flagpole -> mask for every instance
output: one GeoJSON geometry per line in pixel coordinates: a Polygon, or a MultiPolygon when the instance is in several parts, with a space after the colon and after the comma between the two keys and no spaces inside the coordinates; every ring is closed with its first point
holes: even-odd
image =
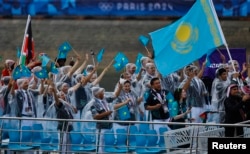
{"type": "Polygon", "coordinates": [[[25,43],[25,38],[27,33],[28,27],[30,20],[31,16],[29,15],[28,14],[28,19],[27,19],[25,31],[22,45],[21,52],[19,59],[19,66],[22,62],[22,59],[21,59],[24,51],[23,50],[25,43]]]}
{"type": "MultiPolygon", "coordinates": [[[[225,46],[229,57],[230,61],[233,62],[233,60],[228,47],[227,44],[225,46]]],[[[236,72],[236,70],[234,64],[232,63],[232,67],[234,72],[236,72]]],[[[242,86],[240,83],[239,78],[237,78],[237,81],[240,86],[242,86]]]]}
{"type": "Polygon", "coordinates": [[[94,58],[95,52],[94,54],[93,50],[91,50],[91,54],[94,67],[95,66],[95,62],[94,58]]]}
{"type": "Polygon", "coordinates": [[[81,57],[73,47],[72,48],[72,49],[76,56],[81,57]]]}
{"type": "Polygon", "coordinates": [[[148,54],[150,54],[150,53],[147,47],[145,46],[144,46],[148,54]]]}

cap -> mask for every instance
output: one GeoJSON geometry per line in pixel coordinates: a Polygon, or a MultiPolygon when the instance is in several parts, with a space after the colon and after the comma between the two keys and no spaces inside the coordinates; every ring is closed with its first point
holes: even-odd
{"type": "Polygon", "coordinates": [[[91,88],[93,96],[95,96],[101,92],[104,92],[105,91],[104,88],[98,87],[93,87],[91,88]]]}

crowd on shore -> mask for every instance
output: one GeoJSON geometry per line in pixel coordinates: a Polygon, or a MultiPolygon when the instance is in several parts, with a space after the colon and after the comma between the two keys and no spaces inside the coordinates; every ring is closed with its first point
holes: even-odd
{"type": "MultiPolygon", "coordinates": [[[[82,122],[71,123],[66,120],[54,123],[49,127],[54,127],[61,132],[80,131],[86,128],[96,130],[99,135],[99,145],[103,144],[104,131],[109,130],[115,130],[121,128],[128,130],[129,125],[138,125],[131,123],[108,123],[98,122],[98,120],[140,121],[152,121],[156,123],[151,126],[159,136],[159,128],[164,127],[169,130],[184,127],[184,125],[170,125],[156,124],[159,122],[179,122],[200,123],[204,122],[227,123],[231,124],[244,121],[250,119],[250,99],[249,90],[250,79],[243,75],[247,70],[247,65],[245,64],[240,68],[239,63],[235,60],[225,61],[223,54],[221,63],[217,69],[212,84],[212,89],[208,89],[202,78],[205,67],[206,61],[200,66],[193,64],[188,65],[183,68],[164,77],[160,74],[155,65],[152,55],[145,56],[140,59],[141,67],[140,71],[136,73],[136,65],[133,63],[127,63],[118,81],[109,81],[112,82],[117,82],[113,92],[107,92],[99,84],[103,77],[108,71],[112,65],[112,62],[105,67],[101,73],[97,73],[98,64],[94,65],[89,63],[89,56],[87,53],[84,58],[78,56],[75,61],[70,61],[67,66],[66,58],[56,59],[56,64],[58,73],[48,73],[48,78],[40,78],[34,73],[42,70],[41,61],[30,62],[27,66],[32,73],[31,77],[24,77],[17,80],[13,79],[13,70],[17,65],[15,61],[10,59],[5,60],[4,69],[2,70],[0,96],[0,112],[1,116],[10,117],[21,117],[69,119],[96,120],[96,122],[82,122]],[[206,120],[202,119],[202,114],[205,114],[206,120]]],[[[239,136],[243,134],[243,128],[226,127],[225,135],[229,137],[235,136],[239,136]]],[[[12,124],[15,127],[30,126],[37,121],[21,120],[20,125],[12,124]]],[[[97,151],[102,152],[102,145],[97,151]]],[[[70,142],[67,138],[65,141],[70,142]]]]}

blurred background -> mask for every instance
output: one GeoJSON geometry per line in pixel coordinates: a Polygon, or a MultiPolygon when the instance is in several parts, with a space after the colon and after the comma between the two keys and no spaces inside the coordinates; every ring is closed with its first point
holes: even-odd
{"type": "MultiPolygon", "coordinates": [[[[113,58],[117,52],[121,51],[128,57],[130,62],[135,62],[138,52],[147,55],[146,50],[138,40],[139,35],[143,35],[149,37],[148,33],[156,30],[170,24],[184,15],[196,0],[0,0],[0,56],[2,63],[2,68],[4,60],[8,58],[15,59],[17,49],[21,48],[23,40],[27,17],[29,15],[31,15],[32,25],[32,32],[35,48],[35,53],[39,54],[43,52],[47,53],[51,59],[55,59],[59,45],[65,41],[69,41],[75,51],[84,57],[84,54],[92,52],[97,53],[101,48],[105,48],[105,53],[98,70],[99,75],[103,69],[113,58]]],[[[215,8],[221,24],[227,43],[230,48],[244,48],[249,49],[250,45],[250,0],[213,0],[215,8]]],[[[117,72],[111,67],[108,72],[104,77],[100,85],[110,91],[114,90],[114,86],[122,72],[117,72]]],[[[69,63],[71,57],[75,57],[74,52],[70,52],[68,56],[67,63],[69,63]]],[[[152,51],[151,42],[147,48],[152,51]]],[[[89,64],[93,64],[92,59],[90,56],[89,64]]]]}

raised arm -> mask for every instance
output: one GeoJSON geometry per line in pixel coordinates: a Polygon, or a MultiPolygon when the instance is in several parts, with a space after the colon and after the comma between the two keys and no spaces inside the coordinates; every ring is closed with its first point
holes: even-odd
{"type": "Polygon", "coordinates": [[[80,59],[80,57],[77,57],[77,59],[75,63],[68,73],[68,75],[67,73],[68,77],[72,77],[72,76],[76,70],[78,66],[80,59]]]}
{"type": "Polygon", "coordinates": [[[183,86],[182,89],[187,90],[190,85],[192,79],[195,75],[194,72],[190,72],[189,75],[189,76],[183,86]]]}
{"type": "Polygon", "coordinates": [[[118,84],[118,85],[114,92],[114,97],[117,98],[119,96],[122,89],[122,85],[119,81],[118,84]]]}
{"type": "MultiPolygon", "coordinates": [[[[39,94],[43,94],[45,90],[44,85],[45,80],[43,79],[41,79],[41,84],[39,92],[39,94]]],[[[47,88],[48,88],[48,87],[47,86],[47,88]]]]}
{"type": "Polygon", "coordinates": [[[140,81],[142,77],[142,73],[144,69],[142,68],[141,68],[137,76],[136,77],[137,81],[140,81]]]}
{"type": "Polygon", "coordinates": [[[197,75],[198,78],[202,78],[203,74],[205,70],[205,68],[207,61],[205,60],[202,64],[201,68],[197,75]]]}
{"type": "Polygon", "coordinates": [[[85,56],[85,59],[81,66],[73,73],[75,74],[81,74],[87,63],[89,59],[89,55],[87,53],[85,56]]]}
{"type": "Polygon", "coordinates": [[[59,99],[57,95],[57,92],[55,86],[55,84],[53,83],[51,83],[52,90],[55,102],[56,106],[59,106],[61,102],[60,103],[59,99]]]}
{"type": "Polygon", "coordinates": [[[93,86],[97,85],[101,80],[112,64],[113,62],[112,60],[111,63],[105,67],[101,74],[95,79],[92,83],[93,86]]]}
{"type": "Polygon", "coordinates": [[[11,88],[10,94],[14,96],[15,94],[15,86],[16,82],[17,81],[13,80],[9,82],[12,84],[8,85],[12,87],[11,88]]]}
{"type": "Polygon", "coordinates": [[[93,75],[95,73],[98,66],[96,65],[92,71],[88,74],[82,82],[83,85],[85,85],[89,82],[93,75]]]}
{"type": "Polygon", "coordinates": [[[30,85],[30,89],[36,90],[37,88],[38,79],[34,74],[33,79],[34,80],[31,86],[30,85]]]}

